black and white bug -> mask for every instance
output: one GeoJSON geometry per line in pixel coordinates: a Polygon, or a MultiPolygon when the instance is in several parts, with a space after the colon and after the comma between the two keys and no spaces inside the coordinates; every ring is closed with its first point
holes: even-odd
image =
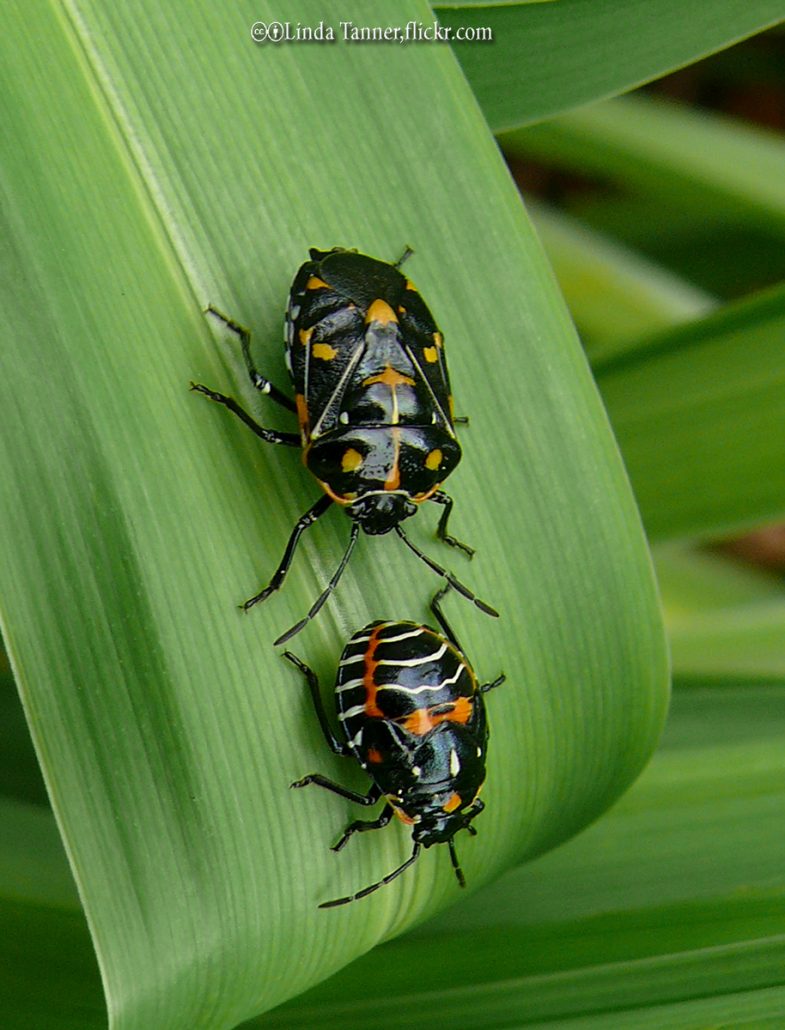
{"type": "Polygon", "coordinates": [[[358,793],[316,773],[292,783],[296,789],[313,783],[366,807],[384,799],[384,808],[376,820],[352,822],[332,849],[339,852],[354,833],[383,828],[394,815],[412,828],[413,849],[409,858],[386,876],[355,894],[323,903],[320,907],[334,907],[365,897],[396,878],[416,861],[422,848],[447,842],[458,883],[465,886],[453,839],[462,828],[474,833],[471,823],[484,807],[478,796],[484,781],[488,733],[484,694],[504,681],[504,675],[480,685],[445,617],[440,603],[449,585],[434,596],[431,607],[442,633],[420,624],[403,621],[374,621],[352,636],[341,655],[335,689],[336,706],[345,741],[336,738],[324,709],[316,674],[288,650],[284,656],[303,672],[308,682],[316,714],[328,745],[335,754],[355,758],[374,782],[367,794],[358,793]]]}
{"type": "Polygon", "coordinates": [[[361,530],[373,536],[394,530],[423,562],[450,582],[455,589],[491,616],[499,614],[409,540],[400,524],[428,500],[443,507],[437,530],[438,538],[471,554],[472,550],[447,532],[453,500],[439,488],[461,458],[441,333],[416,288],[398,269],[410,250],[394,265],[349,250],[334,248],[328,251],[310,250],[310,259],[301,266],[291,287],[285,327],[286,358],[296,397],[292,400],[255,369],[250,353],[250,331],[212,307],[206,309],[239,336],[252,386],[299,417],[300,435],[263,428],[231,398],[196,383],[191,387],[228,408],[266,442],[303,447],[303,460],[325,493],[296,523],[281,561],[268,586],[242,605],[246,610],[281,588],[302,534],[335,503],[344,508],[352,523],[348,546],[330,582],[303,619],[275,641],[280,644],[298,632],[320,610],[342,575],[361,530]]]}

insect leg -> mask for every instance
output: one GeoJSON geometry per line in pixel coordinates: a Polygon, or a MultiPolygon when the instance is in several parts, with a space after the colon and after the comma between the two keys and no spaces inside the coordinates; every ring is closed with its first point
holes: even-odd
{"type": "Polygon", "coordinates": [[[406,535],[401,526],[397,524],[395,531],[412,551],[427,565],[439,575],[444,577],[460,594],[472,602],[485,613],[498,618],[500,614],[491,606],[479,598],[454,576],[419,549],[406,535]]]}
{"type": "Polygon", "coordinates": [[[318,678],[311,668],[305,664],[302,660],[291,652],[287,651],[282,656],[302,672],[305,677],[309,687],[314,708],[324,736],[327,743],[333,753],[346,757],[350,752],[348,745],[339,741],[333,732],[325,711],[320,691],[318,678]]]}
{"type": "Polygon", "coordinates": [[[444,506],[444,510],[440,518],[437,529],[437,537],[452,546],[457,547],[462,550],[471,558],[475,553],[474,549],[447,533],[447,526],[454,502],[452,498],[442,491],[437,491],[430,496],[429,500],[444,506]]]}
{"type": "Polygon", "coordinates": [[[359,533],[359,524],[353,523],[351,529],[349,542],[340,563],[327,586],[314,603],[306,616],[274,641],[274,645],[279,645],[285,642],[302,630],[305,626],[319,611],[335,588],[347,564],[356,543],[359,533]]]}
{"type": "Polygon", "coordinates": [[[480,685],[478,689],[481,693],[486,693],[502,684],[506,681],[506,675],[502,672],[496,679],[490,682],[480,685]]]}
{"type": "Polygon", "coordinates": [[[201,384],[192,383],[190,385],[191,390],[205,395],[214,401],[221,404],[236,415],[258,436],[266,442],[276,444],[300,447],[301,443],[299,435],[265,428],[261,426],[232,398],[217,392],[201,384]]]}
{"type": "Polygon", "coordinates": [[[293,400],[280,390],[269,380],[258,372],[253,363],[250,353],[250,346],[251,334],[248,329],[223,313],[212,305],[208,305],[204,312],[211,314],[223,323],[227,328],[238,336],[241,342],[242,352],[250,380],[255,388],[289,411],[296,413],[296,406],[293,400]]]}
{"type": "Polygon", "coordinates": [[[320,904],[318,908],[329,908],[349,903],[367,896],[383,886],[395,879],[414,863],[418,858],[421,848],[420,843],[415,843],[413,849],[411,856],[395,870],[379,881],[351,896],[344,897],[320,904]]]}
{"type": "Polygon", "coordinates": [[[281,587],[292,561],[300,537],[305,530],[316,522],[329,507],[333,500],[325,494],[297,521],[288,542],[282,559],[268,586],[258,594],[246,601],[241,607],[246,611],[256,604],[264,600],[281,587]]]}
{"type": "Polygon", "coordinates": [[[377,819],[370,821],[360,820],[352,822],[346,829],[341,837],[336,844],[332,846],[331,850],[338,852],[343,848],[353,834],[359,832],[365,832],[385,827],[390,821],[393,815],[393,810],[392,806],[387,804],[377,819]]]}
{"type": "Polygon", "coordinates": [[[301,788],[311,784],[317,785],[353,802],[367,806],[375,804],[381,798],[381,791],[376,784],[372,785],[367,795],[364,795],[346,788],[339,784],[320,774],[312,774],[290,784],[290,788],[301,788]]]}

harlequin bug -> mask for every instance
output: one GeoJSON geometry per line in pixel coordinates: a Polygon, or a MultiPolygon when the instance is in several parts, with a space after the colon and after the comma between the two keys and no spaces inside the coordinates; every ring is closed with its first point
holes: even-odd
{"type": "Polygon", "coordinates": [[[339,741],[332,731],[321,698],[318,679],[311,669],[288,650],[284,656],[305,674],[323,735],[334,754],[354,757],[374,781],[367,794],[358,793],[316,773],[290,784],[297,789],[313,783],[361,805],[371,806],[383,798],[386,806],[375,820],[352,822],[331,850],[340,851],[354,833],[386,827],[394,814],[411,827],[414,846],[410,857],[388,875],[355,894],[323,903],[318,907],[329,908],[363,898],[396,878],[417,860],[422,847],[448,842],[452,864],[461,887],[466,885],[455,850],[454,837],[461,828],[477,833],[470,823],[484,808],[478,796],[485,778],[485,756],[489,736],[483,694],[504,682],[503,674],[490,683],[479,684],[442,611],[440,601],[450,588],[448,583],[432,600],[431,608],[444,635],[414,622],[374,621],[352,636],[341,655],[335,689],[336,705],[346,742],[339,741]]]}
{"type": "Polygon", "coordinates": [[[444,507],[436,530],[439,538],[471,555],[474,551],[447,532],[453,500],[438,488],[460,459],[442,336],[414,285],[398,270],[410,250],[394,265],[338,247],[328,251],[310,250],[310,260],[301,265],[291,288],[285,323],[286,360],[296,395],[293,402],[255,369],[250,356],[250,331],[210,306],[207,310],[238,335],[252,386],[298,416],[300,435],[263,428],[231,398],[192,382],[191,387],[228,408],[266,442],[303,447],[303,461],[325,493],[296,523],[279,566],[267,587],[242,604],[246,610],[281,588],[301,535],[336,502],[353,520],[348,544],[334,575],[306,616],[274,642],[280,644],[295,634],[320,610],[342,575],[361,529],[373,536],[394,530],[420,559],[485,612],[496,617],[498,613],[410,541],[399,524],[428,500],[444,507]]]}

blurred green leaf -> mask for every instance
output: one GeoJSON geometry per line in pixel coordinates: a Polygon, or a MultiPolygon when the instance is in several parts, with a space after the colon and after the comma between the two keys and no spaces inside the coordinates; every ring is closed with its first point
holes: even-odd
{"type": "Polygon", "coordinates": [[[678,685],[756,683],[785,684],[785,588],[782,577],[753,568],[737,560],[715,553],[695,552],[680,545],[657,548],[656,565],[670,640],[674,679],[678,685]]]}
{"type": "Polygon", "coordinates": [[[761,602],[769,602],[783,597],[783,584],[780,576],[752,566],[742,561],[680,543],[670,543],[657,546],[654,551],[655,565],[662,600],[667,619],[672,624],[684,616],[690,618],[699,612],[704,613],[761,602]]]}
{"type": "MultiPolygon", "coordinates": [[[[45,778],[93,934],[114,1028],[229,1026],[311,985],[378,942],[456,899],[458,891],[443,848],[424,855],[416,871],[366,902],[329,914],[317,902],[367,884],[400,861],[410,845],[402,826],[361,839],[338,859],[327,848],[351,813],[343,801],[288,791],[291,780],[317,768],[359,786],[362,777],[327,754],[300,678],[276,656],[269,642],[305,611],[338,561],[349,527],[339,512],[310,533],[283,593],[244,619],[235,607],[270,576],[296,518],[318,495],[295,455],[264,447],[225,413],[187,392],[189,378],[250,398],[235,344],[206,323],[200,311],[211,300],[254,328],[258,362],[278,381],[284,377],[278,338],[287,284],[309,245],[348,245],[393,259],[408,241],[417,251],[409,266],[446,332],[459,405],[472,416],[463,465],[455,478],[456,530],[482,548],[472,567],[452,553],[439,555],[505,614],[497,625],[457,599],[449,612],[479,672],[494,676],[502,657],[509,685],[489,703],[494,740],[480,834],[460,842],[464,870],[473,885],[573,834],[617,798],[645,762],[658,736],[666,701],[666,660],[649,556],[623,468],[567,313],[496,148],[447,47],[254,47],[249,26],[282,15],[271,3],[218,8],[146,3],[127,8],[74,0],[66,6],[13,11],[0,42],[5,143],[3,255],[9,347],[4,351],[2,464],[0,598],[3,628],[45,778]]],[[[363,540],[336,598],[295,645],[328,682],[346,636],[373,617],[422,618],[438,580],[391,540],[363,540]]],[[[388,7],[352,4],[342,16],[385,23],[388,7]]],[[[436,518],[424,512],[411,531],[425,545],[436,518]]],[[[324,10],[313,0],[297,11],[303,22],[318,22],[324,10]]],[[[425,20],[428,7],[411,1],[396,16],[425,20]]]]}
{"type": "Polygon", "coordinates": [[[452,42],[452,46],[494,132],[547,119],[560,112],[631,89],[784,20],[781,0],[760,0],[744,5],[732,0],[692,0],[687,11],[681,0],[561,0],[546,4],[434,4],[441,24],[456,29],[492,28],[493,42],[452,42]]]}
{"type": "Polygon", "coordinates": [[[746,301],[726,306],[709,317],[642,340],[634,353],[595,366],[595,372],[651,539],[728,534],[785,515],[785,366],[782,357],[785,334],[785,287],[779,287],[746,301]]]}
{"type": "Polygon", "coordinates": [[[509,152],[598,175],[603,181],[616,183],[659,199],[663,203],[743,217],[766,228],[785,229],[785,141],[779,135],[723,116],[640,95],[588,106],[537,126],[502,134],[499,142],[509,152]]]}
{"type": "Polygon", "coordinates": [[[641,336],[704,315],[715,307],[717,302],[707,294],[609,238],[586,227],[576,220],[544,205],[530,202],[527,206],[552,264],[561,288],[580,333],[590,362],[601,362],[636,349],[641,336]]]}
{"type": "Polygon", "coordinates": [[[52,814],[46,808],[0,797],[0,1014],[3,1030],[28,1030],[39,1027],[54,1030],[99,1030],[106,1025],[105,1007],[93,948],[52,814]]]}

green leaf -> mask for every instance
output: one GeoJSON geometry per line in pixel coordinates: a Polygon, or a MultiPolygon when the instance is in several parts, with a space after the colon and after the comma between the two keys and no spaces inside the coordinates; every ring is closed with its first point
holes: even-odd
{"type": "Polygon", "coordinates": [[[753,4],[740,4],[733,0],[692,0],[687,13],[681,0],[559,0],[545,4],[435,5],[441,24],[455,31],[491,27],[494,41],[452,42],[452,46],[493,130],[499,131],[547,119],[560,112],[628,90],[717,51],[784,19],[781,0],[758,0],[753,4]]]}
{"type": "Polygon", "coordinates": [[[721,116],[641,95],[613,100],[574,111],[546,123],[501,135],[500,142],[507,151],[598,175],[605,182],[618,183],[677,207],[687,207],[746,219],[768,230],[776,229],[780,234],[785,228],[785,141],[777,134],[721,116]]]}
{"type": "Polygon", "coordinates": [[[666,617],[672,626],[683,617],[690,618],[699,613],[707,614],[717,610],[782,599],[782,582],[779,576],[712,551],[698,549],[682,543],[670,543],[657,546],[654,552],[656,573],[666,617]]]}
{"type": "Polygon", "coordinates": [[[49,1030],[99,1030],[107,1024],[94,952],[52,814],[46,808],[0,797],[0,990],[3,1030],[28,1030],[32,1027],[45,1027],[49,1030]]]}
{"type": "Polygon", "coordinates": [[[529,202],[528,206],[573,317],[579,330],[590,361],[601,363],[636,349],[641,336],[704,315],[715,307],[717,302],[707,294],[609,238],[586,227],[576,220],[544,205],[529,202]]]}
{"type": "Polygon", "coordinates": [[[599,822],[557,851],[513,871],[460,906],[360,960],[324,984],[266,1017],[265,1026],[279,1030],[314,1025],[326,1028],[370,1023],[381,1030],[415,1024],[419,1013],[437,1013],[443,1025],[478,1028],[528,1026],[700,1027],[758,1013],[785,1019],[785,992],[781,990],[785,942],[785,840],[781,831],[785,799],[785,706],[780,688],[677,692],[662,746],[636,786],[599,822]],[[413,977],[411,971],[424,969],[432,975],[413,977]]]}
{"type": "MultiPolygon", "coordinates": [[[[251,399],[236,346],[200,314],[211,301],[253,327],[257,360],[273,379],[282,380],[281,312],[290,278],[309,245],[349,245],[392,260],[408,241],[417,251],[409,266],[446,333],[459,408],[471,415],[463,463],[454,480],[455,530],[480,547],[473,566],[433,542],[434,513],[416,519],[411,534],[504,612],[497,625],[458,598],[449,615],[481,675],[506,670],[509,684],[489,700],[493,744],[480,834],[459,843],[463,867],[473,886],[569,836],[607,807],[644,765],[658,735],[666,701],[666,661],[649,556],[623,468],[565,308],[498,153],[447,47],[253,46],[250,24],[281,15],[270,3],[219,8],[146,3],[129,8],[75,0],[64,7],[35,6],[12,14],[0,42],[4,136],[4,287],[8,339],[0,397],[8,428],[2,439],[0,604],[4,631],[44,775],[91,928],[114,1028],[229,1026],[304,989],[379,942],[458,898],[445,849],[425,853],[415,871],[363,903],[325,914],[316,903],[368,884],[400,862],[411,846],[403,826],[361,838],[338,858],[327,850],[352,810],[337,798],[288,791],[290,781],[316,769],[360,788],[363,776],[327,753],[299,676],[276,655],[269,642],[306,610],[338,562],[349,528],[339,512],[309,533],[283,592],[244,618],[235,605],[263,585],[278,561],[295,518],[319,496],[295,455],[265,447],[224,411],[187,392],[190,378],[251,399]]],[[[328,684],[346,636],[373,617],[423,618],[438,579],[390,539],[363,540],[337,595],[295,646],[328,684]]],[[[343,17],[386,23],[389,8],[351,3],[343,17]]],[[[410,2],[396,13],[402,21],[429,17],[425,4],[410,2]]],[[[304,24],[325,16],[314,0],[297,11],[304,24]]]]}
{"type": "Polygon", "coordinates": [[[779,287],[746,301],[727,306],[704,319],[645,339],[634,353],[594,368],[651,539],[728,534],[785,515],[785,440],[781,431],[785,414],[785,372],[782,361],[782,341],[785,334],[785,287],[779,287]]]}
{"type": "Polygon", "coordinates": [[[755,683],[780,684],[785,683],[785,652],[781,644],[785,636],[785,598],[780,577],[714,553],[692,551],[680,545],[658,548],[656,565],[670,639],[674,678],[677,684],[688,685],[755,683]]]}

